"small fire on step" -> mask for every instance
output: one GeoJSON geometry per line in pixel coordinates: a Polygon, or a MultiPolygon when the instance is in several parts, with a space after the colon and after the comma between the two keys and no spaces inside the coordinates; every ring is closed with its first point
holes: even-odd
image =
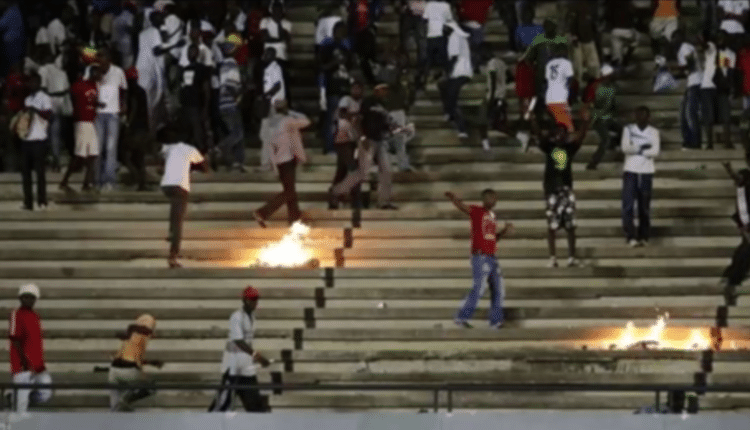
{"type": "Polygon", "coordinates": [[[658,317],[657,322],[647,327],[637,327],[632,321],[628,322],[617,338],[602,340],[602,347],[611,350],[668,350],[699,351],[711,349],[719,350],[722,342],[720,330],[708,328],[668,327],[669,314],[665,314],[658,317]]]}
{"type": "Polygon", "coordinates": [[[320,265],[320,261],[313,257],[313,251],[306,244],[311,228],[298,220],[291,226],[289,231],[279,241],[271,243],[263,247],[259,252],[255,264],[250,266],[268,268],[318,268],[320,265]]]}

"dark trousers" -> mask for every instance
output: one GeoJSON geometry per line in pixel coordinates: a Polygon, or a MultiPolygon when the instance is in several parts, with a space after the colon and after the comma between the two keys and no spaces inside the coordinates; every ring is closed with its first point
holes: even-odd
{"type": "Polygon", "coordinates": [[[611,118],[604,120],[599,119],[594,124],[594,128],[599,138],[599,144],[589,163],[589,166],[595,167],[601,162],[604,155],[607,150],[613,150],[615,146],[612,141],[612,130],[616,129],[617,125],[614,120],[611,118]]]}
{"type": "Polygon", "coordinates": [[[125,166],[130,173],[139,191],[145,190],[147,178],[145,158],[147,150],[150,146],[150,133],[148,129],[135,130],[125,129],[123,136],[123,141],[118,147],[120,154],[119,156],[121,164],[125,166]]]}
{"type": "MultiPolygon", "coordinates": [[[[337,157],[337,164],[335,174],[333,179],[332,186],[337,184],[343,180],[347,175],[348,173],[356,171],[358,168],[358,163],[354,156],[355,151],[357,146],[356,142],[348,142],[346,143],[340,143],[335,145],[337,157]]],[[[351,198],[352,206],[360,205],[361,184],[354,187],[351,191],[351,198]]]]}
{"type": "Polygon", "coordinates": [[[701,131],[700,112],[701,106],[701,92],[699,84],[687,88],[681,106],[681,130],[683,141],[683,147],[693,149],[700,149],[702,140],[701,131]]]}
{"type": "Polygon", "coordinates": [[[628,172],[624,172],[623,177],[622,204],[622,222],[625,235],[627,240],[648,240],[650,229],[650,205],[652,190],[652,186],[653,174],[639,174],[628,172]],[[637,233],[634,224],[634,206],[637,201],[639,226],[637,233]]]}
{"type": "Polygon", "coordinates": [[[376,61],[377,45],[375,31],[369,28],[358,32],[353,35],[354,49],[359,59],[361,71],[367,82],[372,85],[375,83],[375,79],[371,63],[376,61]]]}
{"type": "Polygon", "coordinates": [[[47,151],[47,141],[22,141],[20,148],[20,164],[22,180],[24,207],[29,210],[33,210],[33,205],[34,197],[32,189],[32,171],[36,173],[37,181],[37,204],[42,205],[47,205],[45,163],[47,151]]]}
{"type": "Polygon", "coordinates": [[[169,200],[170,204],[169,233],[169,240],[171,245],[170,252],[170,257],[176,257],[180,250],[180,246],[184,221],[188,203],[189,192],[178,186],[165,186],[161,188],[169,200]]]}
{"type": "Polygon", "coordinates": [[[204,108],[197,106],[183,106],[183,119],[189,121],[192,131],[192,142],[196,148],[203,153],[206,153],[212,146],[208,115],[204,113],[204,108]]]}
{"type": "Polygon", "coordinates": [[[750,268],[750,243],[743,237],[742,241],[739,246],[735,249],[730,265],[725,270],[722,277],[727,279],[727,285],[732,287],[739,286],[745,278],[747,273],[750,268]]]}
{"type": "Polygon", "coordinates": [[[240,399],[246,412],[268,412],[269,409],[263,397],[257,388],[256,388],[258,381],[256,376],[231,376],[224,374],[222,378],[222,385],[239,385],[246,386],[247,388],[236,390],[220,390],[209,408],[209,412],[225,412],[231,409],[232,405],[232,397],[235,392],[240,399]]]}
{"type": "Polygon", "coordinates": [[[449,116],[455,123],[459,132],[463,133],[467,133],[467,127],[465,119],[458,104],[461,90],[464,85],[470,81],[470,78],[466,77],[459,77],[457,78],[451,78],[444,82],[440,83],[439,87],[445,114],[449,116]]]}
{"type": "Polygon", "coordinates": [[[280,181],[284,190],[276,195],[263,206],[258,212],[266,220],[283,205],[287,204],[288,220],[290,225],[299,219],[301,215],[298,204],[298,199],[296,189],[296,169],[297,163],[295,159],[294,160],[277,165],[277,167],[280,181]]]}

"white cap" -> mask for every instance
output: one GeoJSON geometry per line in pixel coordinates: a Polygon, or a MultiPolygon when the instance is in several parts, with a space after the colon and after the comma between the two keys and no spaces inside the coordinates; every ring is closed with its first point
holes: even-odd
{"type": "Polygon", "coordinates": [[[604,64],[601,68],[601,76],[608,76],[614,73],[614,71],[613,67],[608,64],[604,64]]]}
{"type": "Polygon", "coordinates": [[[39,299],[40,295],[40,291],[38,287],[34,284],[27,284],[20,287],[18,295],[19,297],[25,294],[30,294],[34,296],[35,298],[39,299]]]}

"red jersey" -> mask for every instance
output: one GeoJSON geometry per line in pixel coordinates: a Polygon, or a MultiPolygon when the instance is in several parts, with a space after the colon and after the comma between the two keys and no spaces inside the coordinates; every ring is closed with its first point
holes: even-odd
{"type": "Polygon", "coordinates": [[[25,308],[18,308],[11,313],[9,324],[9,339],[19,341],[21,346],[20,352],[13,341],[9,342],[11,373],[14,375],[25,370],[30,370],[36,373],[43,372],[46,368],[43,353],[43,349],[42,330],[39,316],[34,310],[25,308]],[[31,369],[22,369],[20,354],[23,353],[31,369]]]}
{"type": "Polygon", "coordinates": [[[516,93],[519,98],[530,98],[535,95],[534,80],[534,71],[532,67],[529,63],[524,61],[517,64],[515,75],[515,87],[516,93]]]}
{"type": "Polygon", "coordinates": [[[472,205],[470,209],[472,240],[472,254],[479,252],[480,253],[494,256],[496,252],[496,218],[494,212],[488,210],[483,207],[472,205]]]}
{"type": "Polygon", "coordinates": [[[495,0],[462,0],[459,6],[458,11],[459,16],[462,21],[474,21],[480,24],[485,24],[488,17],[489,11],[495,0]]]}
{"type": "Polygon", "coordinates": [[[96,115],[96,108],[98,97],[98,90],[95,82],[81,79],[74,83],[71,89],[71,93],[74,110],[74,117],[76,122],[93,122],[96,115]]]}
{"type": "Polygon", "coordinates": [[[740,49],[737,56],[737,62],[736,66],[738,70],[742,73],[742,87],[743,95],[750,95],[750,47],[747,46],[740,49]]]}
{"type": "Polygon", "coordinates": [[[24,108],[24,101],[27,94],[24,75],[20,74],[10,74],[6,77],[5,88],[5,93],[6,105],[10,113],[16,113],[20,111],[24,108]]]}

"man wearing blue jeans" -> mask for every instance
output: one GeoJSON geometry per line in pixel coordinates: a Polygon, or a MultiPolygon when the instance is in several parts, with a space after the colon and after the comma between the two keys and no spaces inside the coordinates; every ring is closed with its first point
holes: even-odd
{"type": "Polygon", "coordinates": [[[98,63],[101,73],[101,77],[98,83],[98,91],[99,105],[95,122],[95,126],[100,145],[100,155],[97,167],[97,182],[105,192],[111,190],[117,181],[117,166],[118,145],[120,126],[120,114],[126,114],[127,108],[126,101],[127,81],[123,70],[117,66],[111,63],[111,56],[108,48],[100,48],[97,57],[98,63]]]}
{"type": "Polygon", "coordinates": [[[501,269],[498,264],[495,254],[497,240],[510,234],[513,230],[513,225],[506,222],[502,231],[496,233],[496,217],[492,209],[497,202],[497,195],[492,189],[485,189],[482,193],[482,206],[475,205],[469,206],[459,199],[451,192],[446,192],[446,197],[460,210],[471,217],[472,246],[472,264],[473,286],[455,317],[455,324],[467,328],[472,328],[468,321],[472,316],[479,300],[483,295],[488,285],[490,286],[490,310],[488,315],[491,328],[501,328],[504,321],[502,306],[504,295],[504,283],[501,269]]]}
{"type": "Polygon", "coordinates": [[[623,131],[621,146],[625,159],[623,178],[622,203],[622,223],[627,243],[632,247],[643,246],[647,244],[650,236],[650,205],[654,167],[654,158],[660,154],[660,139],[658,130],[649,125],[650,113],[649,109],[643,105],[636,109],[636,123],[627,125],[623,131]],[[639,222],[637,232],[634,223],[634,214],[636,202],[639,222]]]}

